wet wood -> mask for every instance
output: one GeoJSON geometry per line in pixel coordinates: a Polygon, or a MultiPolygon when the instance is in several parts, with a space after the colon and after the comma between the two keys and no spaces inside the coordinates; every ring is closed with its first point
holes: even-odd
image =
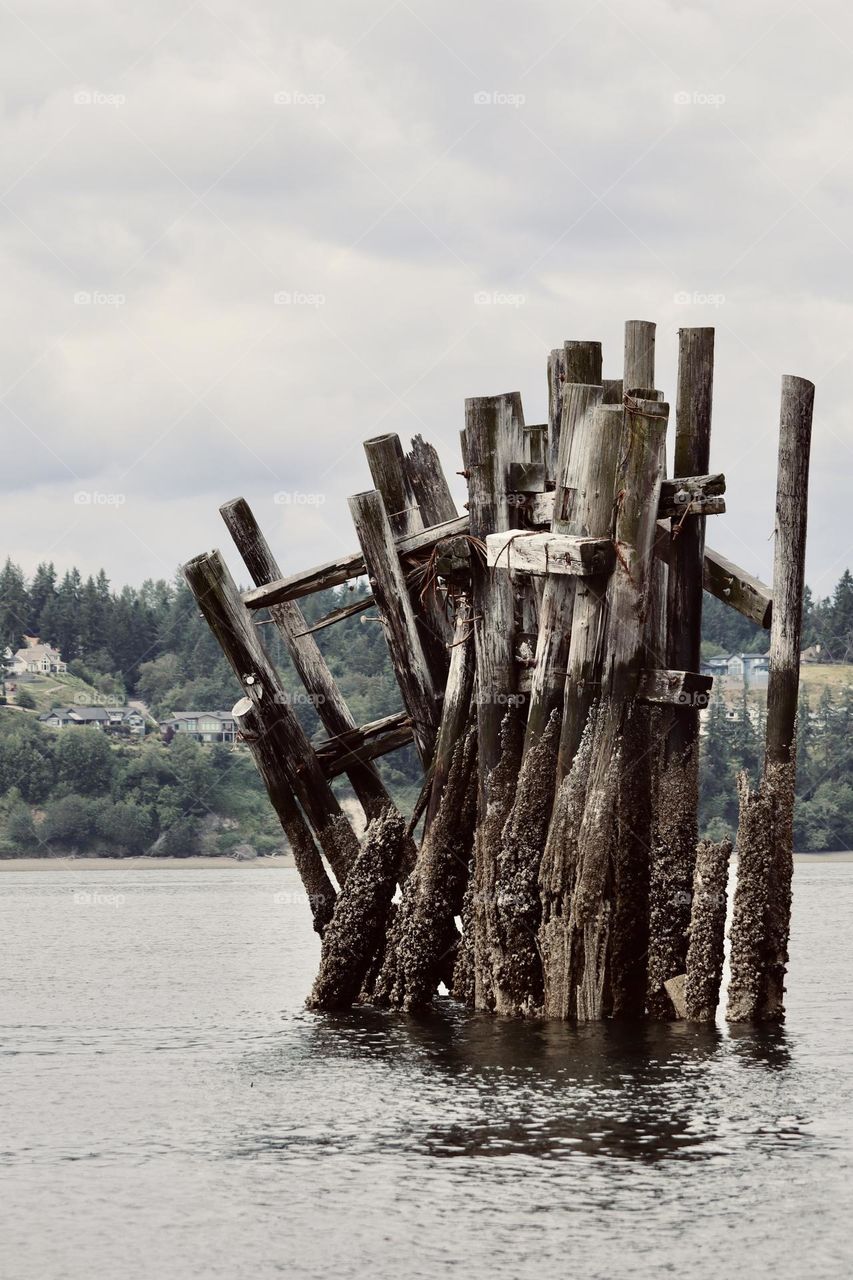
{"type": "Polygon", "coordinates": [[[289,705],[289,699],[265,650],[222,557],[217,550],[196,557],[184,566],[184,576],[201,612],[227,658],[244,693],[254,704],[262,733],[269,736],[287,782],[298,801],[340,885],[344,883],[358,847],[354,834],[333,792],[310,743],[289,705]]]}
{"type": "Polygon", "coordinates": [[[365,979],[384,940],[406,840],[405,821],[395,809],[389,809],[386,813],[371,821],[347,882],[338,897],[332,917],[323,934],[320,967],[307,1006],[319,1010],[340,1010],[349,1008],[358,997],[365,979]]]}
{"type": "Polygon", "coordinates": [[[729,866],[732,850],[731,842],[726,839],[719,843],[704,841],[699,843],[696,853],[692,892],[688,945],[686,963],[685,1016],[690,1021],[714,1023],[719,1002],[724,959],[724,944],[729,866]]]}
{"type": "MultiPolygon", "coordinates": [[[[674,467],[677,475],[696,479],[682,481],[671,495],[674,509],[666,554],[669,570],[665,624],[666,646],[664,659],[668,667],[698,673],[700,661],[702,602],[702,568],[704,560],[705,511],[689,515],[702,476],[701,495],[705,500],[724,491],[723,476],[708,477],[713,386],[714,332],[712,328],[680,330],[674,467]]],[[[698,835],[700,709],[707,705],[707,696],[699,700],[688,696],[674,706],[664,740],[651,875],[648,1008],[653,1017],[669,1018],[674,1012],[666,983],[685,972],[691,895],[698,835]]]]}
{"type": "MultiPolygon", "coordinates": [[[[474,997],[476,1008],[485,1009],[495,1007],[494,980],[503,956],[498,930],[496,888],[500,833],[511,808],[520,756],[524,698],[518,692],[514,654],[516,623],[516,592],[511,571],[493,572],[479,555],[473,555],[471,568],[477,691],[479,818],[474,847],[473,910],[472,914],[474,997]]],[[[509,474],[511,464],[522,460],[524,419],[519,393],[466,400],[465,410],[468,468],[470,535],[484,542],[490,534],[506,533],[518,525],[518,509],[510,503],[509,474]]]]}
{"type": "Polygon", "coordinates": [[[332,916],[336,894],[310,830],[296,801],[274,744],[273,737],[265,732],[263,722],[254,703],[247,696],[235,703],[232,713],[242,742],[247,745],[287,838],[294,861],[308,900],[315,931],[321,935],[332,916]]]}
{"type": "Polygon", "coordinates": [[[573,958],[577,1016],[585,1021],[611,1014],[623,1017],[642,1016],[645,1005],[648,922],[649,849],[651,837],[649,717],[635,700],[644,656],[645,601],[662,475],[661,441],[665,436],[669,406],[659,402],[640,401],[626,411],[626,441],[617,482],[618,503],[616,523],[617,563],[608,588],[607,650],[603,666],[601,698],[592,745],[589,781],[578,840],[577,880],[573,897],[567,951],[573,958]]]}
{"type": "Polygon", "coordinates": [[[727,1016],[732,1021],[780,1021],[784,1019],[784,982],[787,966],[793,868],[793,821],[795,790],[796,731],[805,559],[809,469],[814,385],[803,378],[785,376],[782,383],[777,480],[774,561],[774,606],[771,634],[764,769],[760,785],[753,793],[744,782],[741,792],[738,881],[732,925],[732,969],[727,1016]]]}
{"type": "Polygon", "coordinates": [[[429,799],[426,812],[425,830],[429,829],[437,814],[447,781],[454,754],[469,722],[475,678],[474,629],[472,621],[473,613],[468,597],[461,597],[457,602],[454,634],[448,677],[444,695],[433,766],[429,799]]]}

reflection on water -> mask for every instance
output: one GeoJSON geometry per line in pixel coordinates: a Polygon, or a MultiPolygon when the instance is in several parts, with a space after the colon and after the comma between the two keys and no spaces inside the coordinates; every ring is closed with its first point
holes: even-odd
{"type": "MultiPolygon", "coordinates": [[[[292,1020],[272,1052],[261,1062],[252,1060],[251,1074],[289,1075],[296,1064],[335,1066],[344,1082],[390,1067],[406,1102],[387,1117],[399,1119],[400,1131],[362,1124],[361,1107],[373,1108],[346,1088],[343,1100],[327,1088],[322,1095],[327,1109],[342,1101],[345,1115],[320,1136],[313,1129],[278,1132],[274,1120],[240,1150],[290,1156],[307,1146],[318,1156],[358,1147],[362,1155],[398,1147],[402,1137],[408,1150],[435,1156],[521,1156],[555,1159],[564,1154],[606,1156],[651,1163],[668,1159],[699,1159],[719,1154],[739,1131],[721,1122],[732,1078],[749,1063],[780,1072],[789,1065],[788,1034],[784,1028],[740,1029],[729,1038],[716,1027],[614,1024],[573,1027],[559,1022],[529,1023],[469,1014],[446,999],[437,1013],[417,1018],[365,1009],[331,1016],[305,1013],[292,1020]]],[[[806,1138],[795,1124],[746,1129],[748,1136],[768,1143],[806,1138]]]]}
{"type": "Polygon", "coordinates": [[[0,974],[0,1170],[5,1262],[15,1280],[98,1280],[186,1277],[431,1277],[458,1269],[468,1280],[576,1275],[585,1277],[772,1275],[783,1280],[851,1274],[853,1262],[848,1226],[853,1182],[853,1001],[843,976],[853,969],[848,921],[853,910],[853,867],[797,867],[788,1025],[768,1029],[621,1024],[576,1027],[472,1016],[445,1000],[433,1015],[418,1018],[367,1009],[329,1016],[304,1011],[318,947],[287,870],[36,872],[5,875],[0,917],[7,958],[0,974]],[[122,893],[122,907],[98,908],[98,894],[76,892],[84,887],[122,893]]]}

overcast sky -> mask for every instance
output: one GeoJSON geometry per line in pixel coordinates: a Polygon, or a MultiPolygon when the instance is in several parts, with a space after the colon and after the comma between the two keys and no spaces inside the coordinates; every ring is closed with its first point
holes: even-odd
{"type": "Polygon", "coordinates": [[[370,484],[359,442],[380,432],[423,433],[455,473],[464,397],[520,389],[528,423],[546,418],[546,353],[569,337],[602,340],[605,376],[620,377],[625,319],[658,322],[658,382],[673,403],[678,327],[717,326],[712,468],[727,472],[729,512],[711,524],[708,542],[754,572],[770,577],[780,375],[801,374],[817,383],[807,580],[825,594],[852,558],[850,385],[853,374],[852,21],[848,3],[710,2],[440,0],[119,2],[108,0],[0,0],[3,124],[0,373],[3,442],[2,550],[31,572],[42,558],[89,572],[104,566],[115,585],[172,575],[180,561],[219,544],[237,569],[217,506],[240,493],[251,502],[286,572],[356,548],[345,498],[370,484]]]}

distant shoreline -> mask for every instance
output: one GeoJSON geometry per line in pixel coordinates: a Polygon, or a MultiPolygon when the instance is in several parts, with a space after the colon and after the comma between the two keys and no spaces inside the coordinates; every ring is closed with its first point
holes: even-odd
{"type": "MultiPolygon", "coordinates": [[[[290,854],[243,860],[225,856],[220,857],[201,855],[185,857],[159,857],[142,855],[124,858],[87,856],[0,858],[0,871],[22,871],[45,870],[61,867],[71,872],[78,871],[185,869],[201,870],[230,868],[251,869],[272,869],[293,868],[295,864],[290,854]]],[[[796,865],[827,863],[853,864],[853,850],[833,852],[794,854],[796,865]]]]}
{"type": "Polygon", "coordinates": [[[212,869],[235,868],[247,869],[292,868],[295,864],[290,854],[250,859],[197,855],[184,858],[143,856],[125,858],[88,856],[0,858],[0,871],[26,871],[62,868],[72,872],[78,871],[170,869],[212,869]]]}

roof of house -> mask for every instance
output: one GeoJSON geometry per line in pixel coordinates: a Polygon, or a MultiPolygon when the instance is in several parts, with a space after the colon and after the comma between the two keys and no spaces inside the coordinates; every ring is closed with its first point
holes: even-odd
{"type": "Polygon", "coordinates": [[[213,718],[223,720],[233,720],[233,712],[217,710],[215,711],[205,710],[197,711],[176,711],[164,723],[169,723],[180,720],[191,719],[213,718]]]}
{"type": "Polygon", "coordinates": [[[17,650],[14,656],[27,662],[33,661],[37,661],[44,657],[55,660],[61,661],[61,656],[58,650],[49,644],[36,643],[17,650]]]}
{"type": "Polygon", "coordinates": [[[69,705],[62,707],[55,707],[40,716],[40,720],[55,718],[85,722],[94,722],[103,723],[120,713],[122,720],[135,716],[142,716],[136,708],[125,706],[114,707],[69,705]]]}

